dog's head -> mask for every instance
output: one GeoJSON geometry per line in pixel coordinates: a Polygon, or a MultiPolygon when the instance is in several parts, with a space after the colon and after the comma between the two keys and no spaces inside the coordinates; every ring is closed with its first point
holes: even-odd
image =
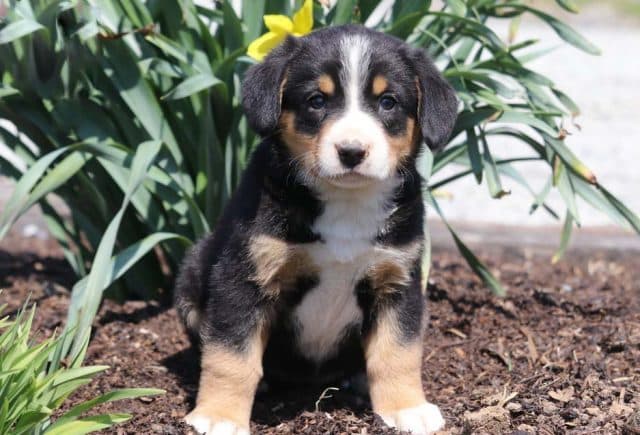
{"type": "Polygon", "coordinates": [[[243,86],[243,106],[251,126],[262,136],[278,136],[305,180],[327,182],[337,187],[356,188],[390,178],[416,157],[423,142],[433,149],[443,146],[450,136],[456,118],[457,102],[454,91],[443,78],[423,51],[413,48],[396,38],[358,26],[340,26],[316,31],[302,38],[288,38],[268,55],[263,62],[248,69],[243,86]]]}

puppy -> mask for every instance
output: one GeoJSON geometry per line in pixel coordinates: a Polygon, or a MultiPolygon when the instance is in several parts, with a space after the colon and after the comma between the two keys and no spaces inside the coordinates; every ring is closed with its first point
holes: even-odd
{"type": "Polygon", "coordinates": [[[407,46],[403,41],[357,25],[321,29],[301,38],[290,37],[247,72],[242,91],[242,105],[252,128],[264,138],[253,154],[241,182],[211,236],[205,237],[188,253],[177,281],[176,305],[188,329],[200,340],[202,353],[200,385],[195,408],[185,420],[199,431],[208,434],[248,434],[254,394],[261,378],[283,381],[311,380],[325,384],[360,371],[366,373],[373,410],[389,425],[418,434],[430,433],[443,427],[444,421],[437,407],[426,401],[421,382],[422,341],[425,318],[420,266],[424,240],[422,182],[414,164],[423,142],[435,149],[448,141],[456,118],[458,99],[423,51],[407,46]]]}

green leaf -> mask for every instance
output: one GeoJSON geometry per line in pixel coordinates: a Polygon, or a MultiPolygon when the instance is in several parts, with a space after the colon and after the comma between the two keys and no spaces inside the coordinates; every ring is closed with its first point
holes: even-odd
{"type": "Polygon", "coordinates": [[[471,111],[465,110],[459,114],[451,137],[452,140],[459,134],[469,129],[480,125],[499,112],[491,107],[482,107],[471,111]]]}
{"type": "Polygon", "coordinates": [[[0,99],[5,98],[9,96],[16,95],[20,94],[20,91],[10,86],[10,85],[9,85],[4,84],[0,85],[0,99]]]}
{"type": "Polygon", "coordinates": [[[364,23],[379,4],[379,0],[359,0],[358,5],[360,10],[360,14],[361,22],[364,23]]]}
{"type": "Polygon", "coordinates": [[[336,2],[336,3],[332,11],[333,15],[333,18],[331,22],[332,25],[336,25],[347,24],[351,22],[354,9],[356,4],[356,0],[340,0],[336,2]]]}
{"type": "Polygon", "coordinates": [[[188,97],[201,91],[224,83],[212,75],[204,73],[189,77],[183,81],[168,93],[162,97],[163,99],[176,100],[188,97]]]}
{"type": "Polygon", "coordinates": [[[411,35],[415,28],[421,21],[424,17],[424,12],[415,12],[404,16],[398,20],[393,23],[388,29],[386,29],[385,33],[395,36],[401,39],[406,39],[410,35],[411,35]]]}
{"type": "Polygon", "coordinates": [[[467,149],[470,162],[473,173],[478,184],[481,184],[482,180],[483,170],[483,162],[480,155],[477,136],[475,133],[474,129],[468,129],[466,133],[467,135],[467,149]]]}
{"type": "Polygon", "coordinates": [[[580,220],[578,210],[576,199],[576,195],[574,189],[573,184],[567,172],[565,164],[559,163],[558,168],[557,187],[567,206],[568,211],[571,213],[573,219],[579,224],[580,220]]]}
{"type": "Polygon", "coordinates": [[[432,169],[432,174],[436,173],[443,168],[448,164],[457,159],[461,155],[465,154],[466,148],[465,144],[461,144],[446,149],[443,151],[435,155],[434,157],[432,169]]]}
{"type": "Polygon", "coordinates": [[[571,213],[567,212],[565,218],[563,228],[561,234],[561,239],[559,247],[555,253],[552,258],[552,263],[555,264],[562,259],[565,253],[568,246],[570,240],[573,227],[573,218],[571,213]]]}
{"type": "Polygon", "coordinates": [[[567,95],[563,92],[558,89],[553,88],[552,91],[553,93],[564,106],[569,110],[571,115],[575,117],[580,114],[580,110],[576,103],[567,95]]]}
{"type": "Polygon", "coordinates": [[[640,234],[640,219],[638,215],[630,210],[627,206],[622,203],[617,197],[610,193],[607,189],[602,186],[598,184],[597,187],[598,189],[604,196],[628,222],[636,232],[640,234]]]}
{"type": "Polygon", "coordinates": [[[113,390],[95,398],[81,403],[75,406],[61,416],[47,429],[47,433],[56,433],[59,429],[84,413],[101,404],[119,400],[164,394],[165,390],[145,388],[130,388],[124,389],[113,390]]]}
{"type": "Polygon", "coordinates": [[[578,13],[579,9],[577,5],[574,0],[556,0],[557,3],[564,9],[570,12],[574,13],[578,13]]]}
{"type": "Polygon", "coordinates": [[[430,273],[431,269],[432,259],[432,246],[430,233],[429,226],[425,218],[424,231],[424,249],[421,260],[421,291],[426,292],[427,287],[430,273]]]}
{"type": "MultiPolygon", "coordinates": [[[[82,345],[85,341],[85,335],[89,335],[91,324],[96,313],[100,302],[102,293],[108,281],[112,254],[120,224],[132,196],[139,187],[146,176],[149,168],[156,157],[161,145],[161,141],[149,141],[139,145],[134,157],[130,177],[128,181],[124,199],[118,212],[108,226],[98,246],[91,271],[88,277],[86,289],[80,297],[73,293],[68,315],[66,330],[78,328],[73,339],[73,347],[71,351],[72,356],[82,351],[82,345]]],[[[71,343],[68,339],[65,343],[64,354],[71,343]]]]}
{"type": "Polygon", "coordinates": [[[540,119],[526,112],[514,111],[503,112],[496,122],[512,124],[523,124],[528,125],[542,131],[552,137],[557,137],[559,133],[558,131],[540,119]]]}
{"type": "Polygon", "coordinates": [[[626,225],[628,222],[624,216],[619,211],[607,198],[605,195],[594,186],[573,175],[570,175],[576,193],[590,205],[595,209],[600,211],[605,214],[614,222],[619,225],[626,225]]]}
{"type": "Polygon", "coordinates": [[[85,378],[92,378],[96,374],[107,370],[109,366],[102,365],[100,366],[91,366],[72,368],[67,369],[54,376],[52,386],[56,387],[69,382],[85,378]]]}
{"type": "Polygon", "coordinates": [[[199,92],[217,85],[223,84],[223,82],[210,74],[198,74],[198,75],[190,77],[182,82],[174,88],[162,98],[170,100],[177,100],[188,97],[199,92]]]}
{"type": "Polygon", "coordinates": [[[465,4],[462,0],[445,0],[446,3],[454,14],[462,17],[466,16],[467,12],[467,8],[465,4]]]}
{"type": "MultiPolygon", "coordinates": [[[[244,37],[242,25],[231,5],[231,1],[225,1],[222,3],[223,17],[223,30],[225,46],[225,52],[230,53],[244,46],[244,37]]],[[[253,7],[252,3],[251,7],[253,7]]]]}
{"type": "MultiPolygon", "coordinates": [[[[184,237],[175,233],[158,232],[148,236],[124,249],[116,255],[111,258],[105,280],[103,284],[103,289],[109,286],[121,277],[143,257],[159,244],[169,240],[177,240],[186,245],[190,244],[190,241],[184,237]]],[[[86,291],[89,276],[78,281],[74,286],[74,298],[81,299],[86,291]]]]}
{"type": "Polygon", "coordinates": [[[427,191],[425,195],[427,203],[433,207],[441,217],[449,230],[459,251],[471,268],[483,281],[491,290],[496,296],[504,297],[506,295],[506,291],[500,283],[490,271],[486,265],[479,259],[473,253],[459,237],[446,220],[441,210],[431,192],[427,191]]]}
{"type": "Polygon", "coordinates": [[[3,211],[0,217],[0,240],[6,233],[15,219],[16,219],[20,211],[29,201],[29,193],[52,163],[60,156],[71,148],[61,148],[46,155],[41,158],[25,172],[17,184],[10,198],[6,203],[3,211]]]}
{"type": "Polygon", "coordinates": [[[263,27],[263,16],[265,13],[265,6],[266,0],[252,0],[250,7],[242,7],[242,17],[246,27],[246,31],[244,35],[244,45],[248,46],[252,41],[256,39],[261,35],[263,27]]]}
{"type": "Polygon", "coordinates": [[[484,282],[496,296],[502,297],[506,296],[506,291],[500,283],[490,271],[486,265],[480,260],[473,253],[462,241],[451,227],[448,226],[450,232],[460,252],[471,268],[484,282]]]}
{"type": "Polygon", "coordinates": [[[482,162],[484,170],[487,175],[486,180],[490,193],[493,198],[499,199],[511,192],[504,190],[498,172],[498,170],[485,138],[484,133],[480,135],[483,145],[483,149],[482,162]]]}
{"type": "Polygon", "coordinates": [[[124,101],[148,133],[151,138],[163,141],[167,146],[177,165],[181,164],[184,158],[171,127],[168,123],[149,84],[144,79],[132,54],[121,41],[112,41],[105,50],[108,55],[104,61],[107,71],[107,75],[112,81],[124,101]]]}
{"type": "Polygon", "coordinates": [[[561,38],[570,44],[590,54],[597,55],[601,55],[601,50],[596,46],[568,25],[548,14],[536,9],[530,7],[522,6],[523,9],[527,10],[549,24],[557,34],[561,38]]]}
{"type": "Polygon", "coordinates": [[[72,421],[67,422],[51,430],[45,430],[45,435],[81,435],[109,428],[115,424],[126,422],[132,417],[128,414],[104,414],[102,415],[92,416],[72,421]]]}
{"type": "Polygon", "coordinates": [[[426,146],[422,154],[418,158],[417,164],[417,168],[420,174],[426,181],[430,180],[432,173],[433,175],[434,156],[433,152],[426,146]]]}
{"type": "Polygon", "coordinates": [[[33,20],[27,19],[23,19],[11,23],[7,25],[0,30],[0,44],[6,44],[44,28],[41,24],[33,20]]]}
{"type": "Polygon", "coordinates": [[[567,147],[563,140],[556,139],[545,134],[542,134],[546,144],[556,152],[560,156],[564,163],[570,167],[575,173],[582,177],[587,181],[593,184],[597,182],[596,178],[592,171],[576,157],[574,153],[567,147]]]}

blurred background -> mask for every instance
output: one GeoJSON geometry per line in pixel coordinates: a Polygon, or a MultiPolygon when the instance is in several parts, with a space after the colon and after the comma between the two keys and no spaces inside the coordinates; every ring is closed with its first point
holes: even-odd
{"type": "MultiPolygon", "coordinates": [[[[585,1],[580,15],[563,14],[562,18],[578,29],[603,51],[601,56],[592,56],[559,42],[553,31],[539,21],[525,17],[519,29],[518,39],[539,38],[545,46],[555,49],[548,55],[531,62],[532,69],[549,77],[575,100],[582,112],[573,125],[564,125],[570,133],[567,143],[594,173],[633,210],[640,210],[640,171],[637,166],[640,159],[640,124],[638,116],[640,109],[640,57],[634,54],[640,43],[640,1],[634,0],[585,1]]],[[[455,184],[450,201],[441,201],[449,216],[454,220],[536,226],[553,224],[557,222],[547,214],[537,213],[531,216],[527,215],[529,197],[518,184],[505,182],[513,194],[500,199],[499,207],[487,196],[477,195],[474,180],[465,178],[455,184]]],[[[581,207],[583,226],[610,226],[608,217],[586,207],[581,207]]],[[[500,22],[495,28],[501,37],[507,37],[509,27],[500,22]]],[[[513,141],[504,141],[500,152],[508,155],[513,141]]],[[[524,172],[535,176],[535,167],[528,165],[524,172]]],[[[545,178],[538,176],[537,181],[543,183],[545,178]]]]}
{"type": "MultiPolygon", "coordinates": [[[[640,56],[636,55],[640,42],[640,0],[579,0],[580,14],[575,15],[559,11],[553,1],[537,0],[530,3],[549,10],[581,32],[603,51],[600,56],[592,56],[561,42],[550,27],[530,16],[523,17],[516,39],[538,38],[552,52],[533,61],[530,65],[533,70],[547,76],[576,101],[581,110],[573,125],[564,125],[570,134],[565,141],[603,183],[635,212],[640,211],[640,145],[640,56]]],[[[528,214],[531,197],[522,186],[509,180],[504,180],[505,188],[513,193],[496,200],[480,192],[473,177],[465,177],[453,183],[444,194],[450,198],[439,201],[444,212],[471,244],[485,241],[508,244],[515,240],[541,245],[553,245],[558,243],[560,222],[543,212],[528,214]]],[[[576,244],[607,247],[622,247],[640,250],[640,240],[632,233],[615,226],[607,216],[578,200],[583,228],[574,232],[576,244]]],[[[535,189],[541,189],[546,180],[544,165],[526,164],[519,167],[535,189]]],[[[496,150],[505,156],[514,155],[521,144],[511,140],[493,141],[496,150]]],[[[448,233],[443,226],[436,223],[432,228],[435,243],[447,243],[448,233]]],[[[508,39],[508,23],[497,21],[491,24],[501,38],[508,39]]],[[[560,205],[562,201],[557,191],[552,191],[549,197],[550,205],[560,205]]],[[[454,171],[448,167],[441,173],[443,179],[454,171]]],[[[439,220],[433,212],[431,220],[439,220]]]]}

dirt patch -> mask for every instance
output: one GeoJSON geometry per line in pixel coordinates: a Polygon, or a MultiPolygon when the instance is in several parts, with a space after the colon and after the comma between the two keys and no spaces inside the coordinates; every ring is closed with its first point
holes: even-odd
{"type": "MultiPolygon", "coordinates": [[[[619,433],[638,429],[640,418],[640,256],[611,251],[573,252],[565,263],[551,267],[548,256],[506,248],[482,248],[479,255],[498,271],[510,294],[503,299],[490,296],[456,253],[447,249],[436,250],[432,276],[428,288],[430,323],[425,341],[424,384],[428,399],[440,406],[447,420],[447,433],[619,433]]],[[[135,414],[135,419],[117,428],[117,433],[188,433],[188,427],[179,421],[193,405],[198,376],[198,360],[173,310],[154,303],[129,302],[122,306],[108,301],[102,306],[88,354],[88,364],[107,364],[112,368],[71,398],[71,403],[115,388],[140,386],[164,388],[167,395],[110,404],[100,411],[125,411],[135,414]]],[[[392,433],[370,412],[368,402],[345,385],[327,385],[341,388],[316,404],[323,390],[258,393],[251,425],[255,433],[345,434],[350,433],[375,434],[392,433]]],[[[1,245],[12,252],[0,251],[0,286],[5,288],[0,301],[9,303],[9,310],[18,308],[29,292],[39,305],[36,328],[48,335],[63,322],[73,277],[56,248],[47,242],[5,242],[1,245]]]]}

